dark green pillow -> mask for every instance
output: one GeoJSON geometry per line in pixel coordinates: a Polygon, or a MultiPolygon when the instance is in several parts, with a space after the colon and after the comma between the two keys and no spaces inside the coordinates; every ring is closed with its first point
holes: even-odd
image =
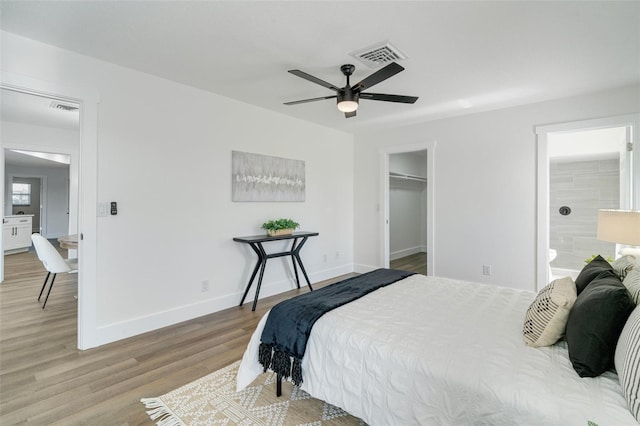
{"type": "Polygon", "coordinates": [[[590,282],[577,298],[569,314],[566,331],[566,339],[568,347],[569,357],[576,372],[582,377],[596,377],[613,367],[615,350],[618,339],[627,319],[635,307],[626,288],[613,270],[604,270],[590,282]]]}
{"type": "Polygon", "coordinates": [[[588,264],[584,267],[578,276],[575,281],[578,296],[587,287],[590,282],[596,278],[600,273],[604,271],[609,270],[613,271],[612,265],[599,255],[598,255],[588,264]]]}

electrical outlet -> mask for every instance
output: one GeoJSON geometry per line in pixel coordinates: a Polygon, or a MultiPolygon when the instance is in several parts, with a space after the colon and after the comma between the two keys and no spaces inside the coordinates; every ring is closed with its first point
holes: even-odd
{"type": "Polygon", "coordinates": [[[483,275],[490,276],[492,275],[491,265],[483,265],[483,275]]]}
{"type": "Polygon", "coordinates": [[[327,262],[327,255],[325,254],[324,253],[323,258],[324,262],[327,262]]]}
{"type": "Polygon", "coordinates": [[[209,290],[209,281],[207,280],[205,280],[201,282],[201,292],[208,292],[209,290]]]}
{"type": "Polygon", "coordinates": [[[336,258],[339,258],[340,256],[340,252],[338,251],[336,251],[336,258]]]}

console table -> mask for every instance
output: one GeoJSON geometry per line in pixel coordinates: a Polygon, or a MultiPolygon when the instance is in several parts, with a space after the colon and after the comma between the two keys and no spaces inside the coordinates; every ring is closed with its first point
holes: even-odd
{"type": "Polygon", "coordinates": [[[299,255],[301,249],[309,237],[318,236],[319,232],[308,232],[302,231],[286,235],[272,236],[261,235],[241,237],[234,237],[233,240],[237,242],[248,244],[258,256],[258,260],[254,268],[239,306],[242,306],[259,269],[260,271],[253,304],[252,311],[255,311],[258,299],[267,259],[286,256],[291,256],[292,263],[294,269],[297,287],[300,288],[299,278],[296,263],[298,264],[307,282],[309,289],[313,291],[309,279],[299,255]],[[287,251],[272,253],[267,254],[262,244],[269,241],[293,240],[291,250],[287,251]]]}

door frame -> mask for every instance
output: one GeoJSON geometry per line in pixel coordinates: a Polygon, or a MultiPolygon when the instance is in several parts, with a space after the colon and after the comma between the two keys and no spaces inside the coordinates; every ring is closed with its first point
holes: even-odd
{"type": "Polygon", "coordinates": [[[380,230],[381,239],[380,244],[380,255],[381,267],[388,268],[390,264],[389,231],[389,159],[390,155],[420,151],[427,151],[427,224],[426,228],[427,256],[427,275],[431,276],[435,275],[436,267],[434,260],[435,240],[434,226],[435,220],[434,193],[435,184],[434,180],[435,170],[435,155],[436,141],[432,141],[415,144],[387,146],[380,149],[380,201],[381,199],[380,230]]]}
{"type": "MultiPolygon", "coordinates": [[[[97,132],[99,93],[90,89],[71,87],[6,72],[2,72],[0,88],[58,100],[76,103],[80,106],[80,131],[78,167],[78,183],[71,182],[71,185],[78,184],[78,218],[76,231],[80,236],[78,252],[79,256],[78,290],[77,341],[78,350],[98,346],[97,334],[97,243],[96,239],[97,221],[97,132]]],[[[4,197],[5,186],[3,173],[0,177],[0,194],[4,197]]],[[[0,258],[0,279],[4,278],[4,256],[0,258]]],[[[4,149],[0,149],[0,161],[4,164],[4,149]]]]}
{"type": "Polygon", "coordinates": [[[631,174],[633,179],[630,183],[631,188],[630,195],[631,199],[629,208],[640,209],[640,113],[625,115],[547,125],[536,126],[535,130],[537,142],[537,234],[536,261],[536,292],[548,285],[549,225],[550,218],[549,205],[549,174],[548,139],[551,134],[593,130],[614,127],[630,126],[632,130],[630,137],[633,148],[631,162],[631,174]]]}

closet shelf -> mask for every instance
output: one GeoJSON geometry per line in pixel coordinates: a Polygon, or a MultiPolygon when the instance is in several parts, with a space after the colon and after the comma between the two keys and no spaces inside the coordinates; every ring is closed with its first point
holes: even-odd
{"type": "Polygon", "coordinates": [[[390,172],[389,175],[390,178],[400,179],[407,180],[413,180],[423,182],[427,182],[427,181],[426,177],[395,172],[390,172]]]}

